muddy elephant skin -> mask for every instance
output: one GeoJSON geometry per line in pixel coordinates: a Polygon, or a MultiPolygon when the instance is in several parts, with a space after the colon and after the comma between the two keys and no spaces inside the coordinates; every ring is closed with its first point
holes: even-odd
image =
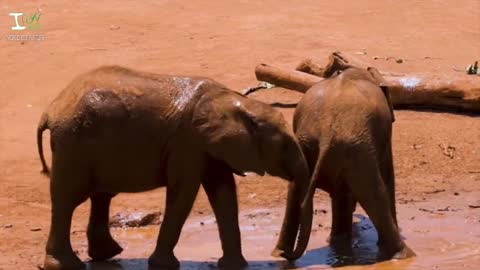
{"type": "MultiPolygon", "coordinates": [[[[314,85],[308,90],[299,103],[294,114],[294,131],[304,153],[311,175],[311,180],[308,196],[304,199],[310,201],[317,187],[330,193],[332,205],[332,228],[329,242],[333,246],[351,247],[352,227],[352,215],[357,201],[363,207],[377,229],[382,259],[403,258],[415,255],[401,239],[396,219],[395,198],[395,185],[391,143],[393,115],[393,110],[389,101],[388,88],[378,71],[374,68],[362,69],[350,67],[342,71],[332,72],[332,76],[314,85]]],[[[281,250],[295,239],[295,216],[286,216],[283,228],[286,234],[281,235],[276,250],[281,250]]]]}
{"type": "MultiPolygon", "coordinates": [[[[52,210],[51,228],[46,249],[45,268],[49,270],[82,269],[85,265],[72,250],[69,235],[73,210],[85,200],[90,199],[92,207],[87,233],[90,257],[94,260],[106,260],[118,254],[123,250],[112,237],[108,229],[109,207],[112,197],[121,192],[140,192],[167,186],[167,199],[164,219],[160,231],[156,248],[149,260],[149,265],[152,269],[178,267],[179,263],[173,252],[183,225],[191,209],[200,185],[205,189],[217,220],[223,252],[218,264],[232,268],[246,265],[241,249],[236,190],[233,174],[242,175],[246,172],[254,172],[260,175],[266,173],[290,180],[290,191],[286,211],[302,212],[298,228],[305,236],[298,242],[308,242],[312,215],[311,208],[300,208],[301,198],[305,197],[309,183],[308,168],[300,147],[280,113],[263,103],[249,99],[208,78],[171,76],[140,72],[116,66],[99,68],[79,76],[54,99],[41,118],[37,132],[38,146],[44,172],[50,175],[52,210]],[[51,133],[52,167],[49,171],[43,156],[42,134],[47,128],[51,133]]],[[[304,252],[296,250],[297,255],[304,252]]]]}

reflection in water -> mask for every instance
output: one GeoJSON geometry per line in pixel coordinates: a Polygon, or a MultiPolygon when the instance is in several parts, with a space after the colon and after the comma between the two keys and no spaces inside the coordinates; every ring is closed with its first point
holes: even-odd
{"type": "MultiPolygon", "coordinates": [[[[255,213],[254,217],[244,214],[241,224],[243,233],[243,248],[245,256],[249,259],[249,270],[306,269],[327,269],[344,266],[340,269],[376,269],[383,270],[392,269],[396,270],[405,269],[480,269],[480,226],[478,214],[472,218],[467,218],[463,215],[458,213],[450,215],[440,216],[419,215],[412,219],[404,219],[401,223],[403,235],[409,237],[404,241],[417,253],[417,257],[405,260],[393,260],[378,262],[379,252],[377,245],[377,234],[370,220],[360,214],[355,217],[360,220],[354,225],[354,239],[351,246],[333,248],[327,245],[326,241],[330,228],[326,225],[312,232],[309,249],[303,257],[295,262],[291,263],[273,258],[269,256],[277,237],[281,222],[281,209],[280,209],[273,214],[263,215],[255,213]]],[[[191,270],[216,269],[217,261],[221,253],[216,224],[210,221],[211,217],[195,218],[190,220],[184,231],[175,252],[178,258],[182,260],[181,269],[191,270]]],[[[124,259],[105,262],[88,263],[88,270],[133,270],[148,269],[147,259],[154,248],[158,231],[158,226],[150,226],[145,228],[128,230],[116,229],[112,231],[125,249],[122,255],[124,259]]],[[[324,224],[329,220],[328,215],[323,215],[320,221],[324,224]]]]}
{"type": "Polygon", "coordinates": [[[336,267],[358,265],[368,265],[373,264],[379,261],[379,252],[377,244],[378,237],[373,225],[369,219],[361,215],[357,215],[355,216],[361,220],[355,224],[353,230],[353,237],[351,245],[325,246],[321,248],[308,251],[295,265],[299,268],[306,268],[313,265],[325,265],[327,268],[332,267],[336,267]]]}

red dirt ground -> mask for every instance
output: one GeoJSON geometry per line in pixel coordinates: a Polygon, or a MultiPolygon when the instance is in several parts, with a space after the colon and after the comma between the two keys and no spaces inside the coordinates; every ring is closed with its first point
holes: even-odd
{"type": "MultiPolygon", "coordinates": [[[[451,74],[480,58],[480,0],[441,1],[435,0],[383,1],[379,0],[339,1],[232,1],[95,1],[25,1],[3,0],[0,4],[0,150],[0,269],[35,269],[43,260],[49,221],[48,179],[41,175],[35,139],[36,126],[43,110],[57,93],[76,75],[100,65],[116,64],[158,73],[209,76],[237,91],[257,84],[252,70],[261,61],[290,69],[307,56],[324,62],[329,53],[338,50],[350,53],[367,52],[357,56],[382,70],[400,73],[431,72],[451,74]],[[7,35],[19,33],[10,30],[14,23],[8,12],[34,13],[38,7],[42,13],[40,33],[47,37],[44,41],[7,41],[7,35]],[[399,64],[392,60],[373,60],[373,56],[402,58],[404,63],[399,64]]],[[[407,242],[420,255],[410,264],[388,264],[384,269],[423,269],[427,267],[455,269],[460,266],[473,269],[480,265],[480,210],[469,206],[480,205],[480,121],[478,116],[431,112],[397,111],[393,139],[400,223],[407,242]],[[454,146],[454,158],[445,155],[439,145],[454,146]]],[[[270,261],[269,252],[275,241],[274,232],[278,232],[286,195],[286,182],[276,178],[250,176],[238,181],[242,225],[250,222],[244,215],[256,209],[263,209],[277,217],[271,227],[256,230],[243,229],[244,249],[248,259],[261,259],[263,263],[254,264],[252,269],[281,268],[286,266],[270,261]],[[250,236],[260,232],[271,233],[267,241],[252,241],[250,236]]],[[[202,230],[190,225],[212,214],[205,195],[201,192],[177,250],[178,258],[214,262],[221,255],[214,227],[208,227],[212,232],[201,238],[189,237],[202,230]],[[199,243],[215,246],[210,250],[191,248],[199,243]]],[[[124,246],[133,241],[119,258],[139,258],[139,262],[122,260],[118,266],[91,266],[91,269],[145,269],[145,259],[153,249],[157,228],[149,226],[147,239],[143,245],[135,235],[143,235],[146,229],[115,230],[116,237],[124,246]]],[[[148,193],[121,195],[114,200],[112,214],[163,210],[165,190],[159,189],[148,193]]],[[[73,245],[83,259],[87,259],[84,232],[89,210],[87,204],[77,209],[72,230],[73,245]]],[[[274,102],[295,103],[302,95],[286,90],[260,91],[251,97],[270,103],[274,102]]],[[[323,225],[325,233],[313,237],[309,249],[323,247],[330,218],[329,213],[314,221],[323,225]]],[[[328,196],[319,190],[316,200],[316,208],[329,210],[328,196]]],[[[328,261],[316,261],[308,255],[297,267],[316,265],[328,266],[328,261]]],[[[186,269],[203,269],[201,264],[184,263],[186,269]]],[[[281,109],[290,122],[294,109],[281,109]]],[[[266,221],[261,217],[255,216],[259,224],[266,221]]]]}

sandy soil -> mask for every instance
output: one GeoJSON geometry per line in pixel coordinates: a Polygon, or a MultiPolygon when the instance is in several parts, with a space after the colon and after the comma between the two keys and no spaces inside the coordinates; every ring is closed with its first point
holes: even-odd
{"type": "MultiPolygon", "coordinates": [[[[256,85],[253,69],[261,61],[292,69],[302,58],[309,57],[324,61],[329,53],[336,50],[352,53],[364,51],[368,54],[357,56],[383,70],[400,73],[433,72],[452,74],[454,67],[462,68],[480,58],[480,0],[441,1],[435,0],[382,1],[378,0],[340,1],[234,1],[153,1],[23,1],[5,0],[0,3],[0,155],[0,269],[34,269],[42,263],[50,216],[49,211],[48,179],[41,175],[35,140],[36,125],[43,110],[54,96],[77,74],[100,65],[116,64],[159,73],[209,76],[236,90],[256,85]],[[8,41],[7,36],[15,33],[9,29],[14,25],[10,12],[34,13],[37,8],[42,9],[41,29],[33,34],[45,34],[45,41],[8,41]],[[392,60],[373,60],[373,56],[402,58],[404,63],[399,64],[392,60]]],[[[405,240],[419,254],[416,258],[401,262],[387,262],[361,268],[389,269],[473,269],[480,266],[480,209],[473,207],[480,205],[480,121],[478,116],[430,112],[397,111],[394,127],[394,148],[399,218],[405,240]],[[439,145],[455,147],[453,158],[446,155],[439,145]]],[[[317,214],[314,224],[316,228],[306,255],[295,266],[272,260],[269,254],[280,228],[286,194],[286,183],[278,178],[249,176],[238,181],[244,248],[253,269],[311,268],[327,268],[345,261],[328,248],[325,241],[329,229],[330,211],[328,196],[320,190],[316,195],[317,214]]],[[[184,269],[211,269],[221,254],[217,235],[205,195],[201,192],[176,251],[184,269]]],[[[158,227],[149,226],[141,229],[115,229],[113,234],[126,249],[117,263],[89,265],[91,269],[146,269],[146,258],[153,249],[158,227]]],[[[111,214],[163,211],[165,190],[159,189],[148,193],[121,195],[114,200],[111,214]]],[[[353,256],[346,264],[372,263],[376,251],[373,229],[368,220],[360,216],[356,228],[359,233],[353,256]]],[[[88,203],[77,209],[72,230],[73,245],[83,259],[88,260],[84,233],[88,215],[88,203]]],[[[281,89],[255,93],[252,97],[267,102],[295,103],[302,95],[281,89]]],[[[294,109],[281,109],[290,122],[294,109]]]]}

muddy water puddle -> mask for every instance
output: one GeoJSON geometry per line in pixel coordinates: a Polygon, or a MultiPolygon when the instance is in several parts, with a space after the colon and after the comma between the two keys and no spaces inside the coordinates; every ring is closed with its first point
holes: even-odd
{"type": "MultiPolygon", "coordinates": [[[[354,238],[350,252],[338,252],[327,245],[326,241],[330,228],[330,211],[319,211],[314,217],[314,227],[307,252],[302,258],[291,264],[285,261],[271,257],[270,253],[276,241],[283,215],[283,209],[263,209],[245,212],[240,214],[243,248],[245,256],[249,262],[249,269],[329,269],[340,266],[345,269],[480,269],[480,209],[458,208],[448,212],[426,212],[418,209],[436,204],[431,202],[426,205],[401,205],[399,211],[399,218],[403,236],[407,244],[416,252],[417,256],[406,260],[377,262],[378,251],[376,232],[370,220],[361,212],[355,215],[354,238]]],[[[221,253],[220,243],[215,220],[212,216],[198,216],[188,219],[175,251],[176,255],[181,261],[181,269],[217,269],[216,263],[221,253]]],[[[129,229],[113,229],[114,236],[124,248],[121,258],[110,262],[89,264],[89,270],[131,270],[148,269],[147,260],[154,248],[158,231],[158,226],[129,229]]],[[[329,209],[327,204],[321,209],[329,209]]]]}

